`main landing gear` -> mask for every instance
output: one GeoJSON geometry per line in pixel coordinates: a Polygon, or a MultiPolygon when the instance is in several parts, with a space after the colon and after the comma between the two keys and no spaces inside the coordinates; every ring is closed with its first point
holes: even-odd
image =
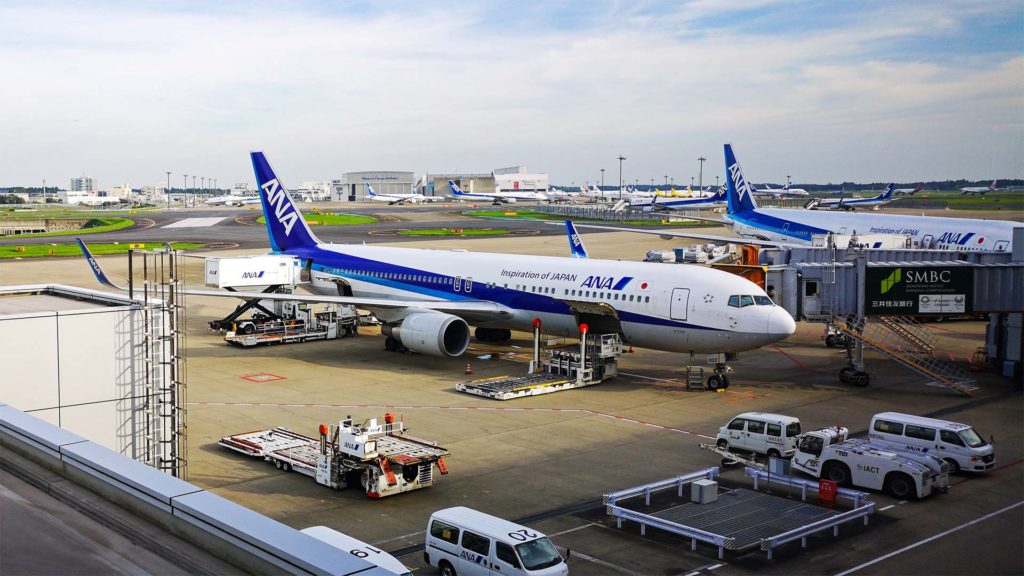
{"type": "Polygon", "coordinates": [[[403,353],[409,350],[397,339],[391,336],[387,336],[385,342],[385,350],[392,352],[396,352],[403,353]]]}

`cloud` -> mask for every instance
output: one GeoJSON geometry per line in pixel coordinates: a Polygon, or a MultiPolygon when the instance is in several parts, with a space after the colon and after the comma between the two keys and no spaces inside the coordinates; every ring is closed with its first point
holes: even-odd
{"type": "Polygon", "coordinates": [[[85,171],[105,185],[128,180],[136,185],[163,182],[165,171],[205,174],[223,183],[250,180],[245,151],[263,148],[288,181],[333,178],[348,170],[482,171],[518,163],[549,172],[556,183],[597,179],[601,167],[613,170],[617,155],[626,154],[626,180],[692,176],[699,154],[709,157],[704,176],[721,171],[721,143],[734,142],[752,179],[778,181],[789,172],[799,181],[910,180],[951,177],[1021,177],[1021,90],[1024,79],[1019,49],[971,51],[972,41],[991,32],[1007,9],[955,2],[934,6],[871,4],[817,28],[778,28],[788,9],[797,17],[840,11],[830,3],[700,2],[681,4],[596,5],[587,11],[569,3],[545,7],[490,4],[474,9],[442,4],[355,5],[250,3],[196,4],[173,9],[137,4],[18,4],[0,7],[0,61],[8,87],[0,97],[0,122],[15,136],[0,143],[0,184],[35,184],[43,178],[59,183],[85,171]],[[963,52],[931,53],[933,41],[960,38],[963,52]]]}

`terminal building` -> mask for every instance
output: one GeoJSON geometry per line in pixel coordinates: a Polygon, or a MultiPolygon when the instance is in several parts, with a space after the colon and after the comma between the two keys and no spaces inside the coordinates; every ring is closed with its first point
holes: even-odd
{"type": "Polygon", "coordinates": [[[525,166],[499,168],[487,173],[429,173],[418,179],[412,171],[365,171],[344,173],[340,180],[331,180],[331,201],[364,201],[368,199],[367,184],[371,185],[377,194],[407,194],[415,192],[427,196],[451,196],[451,191],[447,183],[452,180],[468,193],[487,194],[497,192],[547,192],[549,185],[549,178],[547,173],[530,173],[525,166]]]}
{"type": "Polygon", "coordinates": [[[363,201],[368,199],[367,185],[371,185],[377,194],[410,194],[416,182],[414,173],[410,171],[361,171],[344,173],[341,180],[331,180],[331,201],[363,201]]]}

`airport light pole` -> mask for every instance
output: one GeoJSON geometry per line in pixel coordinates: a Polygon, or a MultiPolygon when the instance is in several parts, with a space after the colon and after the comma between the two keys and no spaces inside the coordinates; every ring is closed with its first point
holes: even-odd
{"type": "MultiPolygon", "coordinates": [[[[197,176],[193,175],[192,178],[192,192],[193,198],[194,198],[196,191],[196,180],[197,176]]],[[[188,203],[187,199],[188,195],[186,193],[186,207],[188,207],[188,203]]]]}
{"type": "Polygon", "coordinates": [[[694,177],[691,176],[691,182],[690,187],[692,190],[692,188],[694,181],[694,177]]]}
{"type": "Polygon", "coordinates": [[[621,201],[622,195],[622,189],[623,185],[622,174],[622,164],[626,157],[621,155],[617,158],[619,161],[619,198],[621,201]]]}
{"type": "Polygon", "coordinates": [[[667,188],[668,184],[669,175],[668,177],[668,175],[664,175],[664,184],[667,188]]]}
{"type": "Polygon", "coordinates": [[[183,202],[186,195],[187,197],[188,181],[188,175],[184,173],[183,177],[184,181],[183,188],[183,202]]]}
{"type": "Polygon", "coordinates": [[[719,182],[719,176],[716,175],[716,190],[720,187],[719,182]]]}
{"type": "Polygon", "coordinates": [[[605,170],[606,169],[602,168],[600,169],[601,175],[601,186],[603,189],[605,182],[605,170]]]}
{"type": "Polygon", "coordinates": [[[169,210],[170,204],[170,192],[171,188],[170,183],[170,179],[171,171],[166,171],[167,179],[166,202],[166,206],[169,210]]]}
{"type": "Polygon", "coordinates": [[[703,190],[702,179],[702,171],[703,163],[707,160],[706,157],[701,156],[698,158],[699,164],[699,170],[698,187],[703,190]]]}

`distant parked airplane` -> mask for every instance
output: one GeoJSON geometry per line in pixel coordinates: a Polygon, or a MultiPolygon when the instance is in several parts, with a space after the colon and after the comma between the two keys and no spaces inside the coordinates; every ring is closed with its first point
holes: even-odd
{"type": "Polygon", "coordinates": [[[490,201],[496,204],[505,203],[514,203],[517,201],[548,201],[549,197],[545,193],[536,192],[498,191],[490,193],[468,193],[463,191],[460,186],[453,181],[449,180],[449,186],[455,198],[463,200],[479,200],[490,201]]]}
{"type": "Polygon", "coordinates": [[[911,195],[911,196],[915,194],[923,189],[923,184],[919,184],[914,188],[902,188],[893,190],[894,194],[898,196],[901,195],[911,195]]]}
{"type": "Polygon", "coordinates": [[[891,182],[880,194],[874,197],[862,198],[816,199],[809,203],[807,207],[811,209],[818,209],[820,208],[838,210],[836,209],[849,210],[868,207],[875,208],[887,204],[893,200],[893,185],[891,182]]]}
{"type": "Polygon", "coordinates": [[[997,182],[995,179],[990,186],[974,187],[962,187],[960,190],[962,195],[972,195],[977,194],[982,196],[988,192],[998,190],[997,182]]]}
{"type": "Polygon", "coordinates": [[[403,193],[381,194],[377,194],[374,190],[371,184],[367,183],[367,194],[371,201],[380,202],[386,202],[390,205],[406,203],[417,203],[426,201],[426,197],[421,194],[415,193],[403,193]]]}

